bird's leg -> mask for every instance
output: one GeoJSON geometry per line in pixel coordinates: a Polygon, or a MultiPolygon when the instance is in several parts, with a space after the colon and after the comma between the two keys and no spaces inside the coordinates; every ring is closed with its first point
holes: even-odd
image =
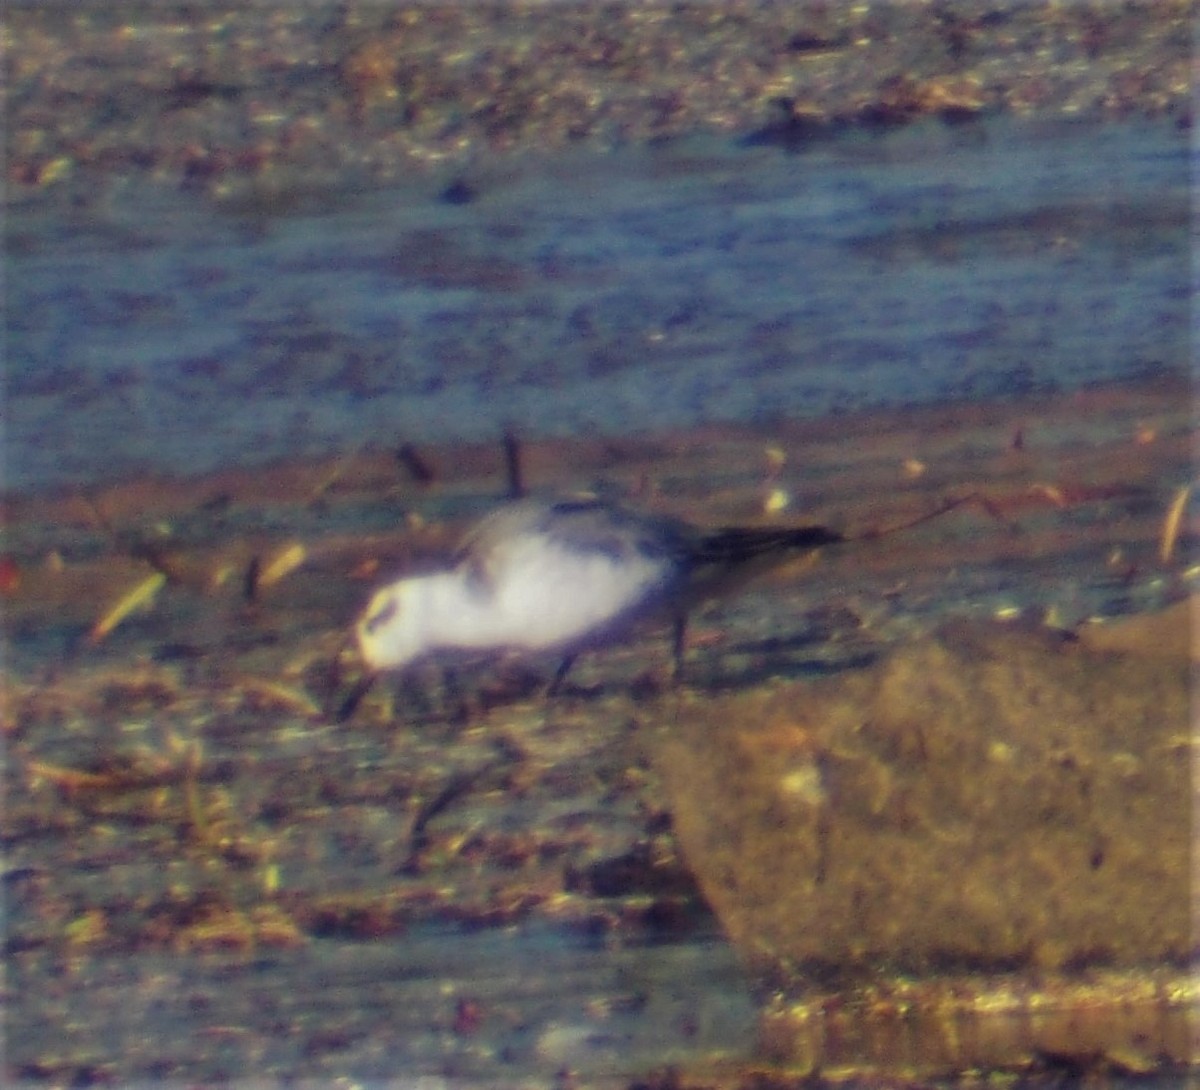
{"type": "Polygon", "coordinates": [[[687,618],[685,613],[679,613],[673,618],[672,637],[673,683],[677,685],[682,682],[684,658],[686,650],[686,640],[687,618]]]}
{"type": "Polygon", "coordinates": [[[545,698],[550,699],[556,695],[567,675],[576,657],[573,653],[564,656],[545,691],[545,698]]]}
{"type": "Polygon", "coordinates": [[[402,697],[408,707],[408,714],[420,717],[437,717],[440,712],[440,694],[435,688],[426,668],[418,667],[403,671],[394,682],[394,695],[402,697]]]}
{"type": "Polygon", "coordinates": [[[459,677],[458,671],[449,663],[442,666],[441,677],[442,706],[441,713],[448,721],[464,724],[469,723],[472,710],[459,677]]]}

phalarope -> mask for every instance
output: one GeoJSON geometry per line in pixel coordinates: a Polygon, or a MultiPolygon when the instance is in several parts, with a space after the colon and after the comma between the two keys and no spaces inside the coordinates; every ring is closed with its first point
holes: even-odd
{"type": "Polygon", "coordinates": [[[397,669],[440,651],[555,653],[563,658],[549,690],[557,689],[578,653],[620,641],[643,622],[666,621],[672,625],[675,674],[681,671],[688,611],[727,592],[793,553],[844,540],[839,533],[823,527],[699,529],[678,519],[636,513],[600,499],[523,500],[501,507],[483,519],[462,541],[447,570],[400,579],[377,590],[354,627],[359,649],[368,667],[376,671],[397,669]]]}

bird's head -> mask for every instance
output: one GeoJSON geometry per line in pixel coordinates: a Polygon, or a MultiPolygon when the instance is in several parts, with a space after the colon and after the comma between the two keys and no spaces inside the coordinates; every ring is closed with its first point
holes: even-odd
{"type": "Polygon", "coordinates": [[[423,650],[420,627],[414,612],[410,584],[402,581],[383,588],[376,592],[355,624],[355,635],[361,655],[367,665],[374,670],[397,669],[417,658],[423,650]]]}

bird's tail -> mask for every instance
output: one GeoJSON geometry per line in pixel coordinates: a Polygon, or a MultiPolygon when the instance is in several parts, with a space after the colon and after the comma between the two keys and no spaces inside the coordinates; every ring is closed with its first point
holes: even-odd
{"type": "Polygon", "coordinates": [[[729,594],[762,573],[804,551],[812,551],[823,545],[841,542],[844,537],[837,532],[817,525],[786,528],[728,527],[705,534],[689,548],[689,576],[685,598],[691,606],[729,594]]]}
{"type": "Polygon", "coordinates": [[[978,494],[973,493],[943,502],[938,508],[896,524],[847,535],[821,525],[782,527],[725,527],[703,535],[688,548],[691,582],[695,598],[702,599],[720,595],[799,552],[811,552],[825,545],[856,541],[873,541],[898,533],[939,517],[958,507],[971,502],[984,502],[978,494]]]}
{"type": "Polygon", "coordinates": [[[736,566],[756,559],[778,556],[781,560],[787,552],[811,549],[844,541],[843,535],[826,527],[814,526],[756,528],[752,527],[726,527],[705,535],[694,547],[693,558],[696,563],[736,566]]]}

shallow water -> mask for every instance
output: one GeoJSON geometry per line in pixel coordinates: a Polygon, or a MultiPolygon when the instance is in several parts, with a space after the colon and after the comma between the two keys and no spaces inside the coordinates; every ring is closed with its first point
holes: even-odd
{"type": "Polygon", "coordinates": [[[104,959],[82,992],[63,994],[46,1005],[62,1025],[88,1026],[83,1041],[102,1031],[108,1052],[121,1057],[121,1069],[164,1080],[215,1082],[288,1071],[313,1080],[353,1074],[359,1085],[395,1085],[406,1076],[428,1087],[530,1085],[531,1074],[570,1070],[614,1085],[660,1065],[703,1055],[753,1034],[752,1005],[732,951],[717,938],[647,952],[646,948],[606,949],[602,943],[565,942],[561,932],[535,928],[476,932],[425,928],[396,939],[357,943],[325,940],[297,955],[268,952],[241,963],[166,955],[138,955],[104,959]],[[462,1013],[467,1004],[479,1012],[472,1022],[462,1013]]]}
{"type": "Polygon", "coordinates": [[[805,153],[712,139],[670,142],[652,149],[481,163],[461,178],[420,177],[408,188],[369,192],[246,192],[215,204],[197,195],[114,185],[88,209],[30,208],[14,213],[9,233],[8,488],[111,480],[136,469],[183,473],[402,441],[488,440],[509,426],[527,436],[631,433],[715,421],[768,421],[874,407],[1011,396],[1186,369],[1189,330],[1188,147],[1186,136],[1160,120],[1101,125],[999,120],[948,127],[935,123],[818,143],[805,153]]]}

